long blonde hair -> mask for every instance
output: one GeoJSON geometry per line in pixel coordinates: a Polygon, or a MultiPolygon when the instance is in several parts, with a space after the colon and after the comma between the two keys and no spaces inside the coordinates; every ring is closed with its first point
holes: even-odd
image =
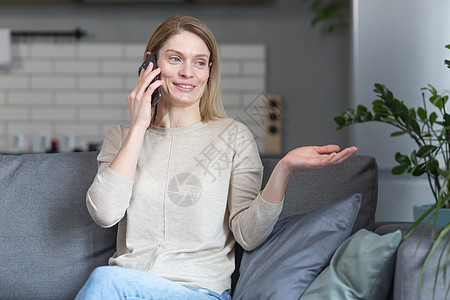
{"type": "MultiPolygon", "coordinates": [[[[166,41],[174,35],[178,34],[185,31],[195,34],[203,40],[210,52],[209,64],[211,65],[210,70],[210,75],[204,92],[200,100],[200,114],[203,122],[226,117],[221,98],[220,75],[220,62],[218,48],[214,35],[208,27],[202,22],[191,16],[172,16],[163,21],[154,31],[147,42],[143,60],[145,60],[147,51],[149,51],[157,56],[166,41]]],[[[156,117],[157,105],[152,111],[152,124],[156,117]]]]}

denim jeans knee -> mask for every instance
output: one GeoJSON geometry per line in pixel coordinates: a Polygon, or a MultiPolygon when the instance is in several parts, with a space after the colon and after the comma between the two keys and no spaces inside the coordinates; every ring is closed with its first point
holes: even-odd
{"type": "Polygon", "coordinates": [[[146,272],[133,270],[131,269],[113,266],[103,266],[95,269],[91,274],[89,278],[77,295],[76,300],[95,300],[99,299],[124,300],[138,299],[142,300],[159,299],[172,300],[170,299],[203,300],[209,300],[214,299],[227,300],[231,299],[229,291],[225,292],[221,295],[203,288],[198,288],[186,287],[174,282],[151,274],[146,272]],[[205,294],[204,290],[209,291],[205,294]]]}

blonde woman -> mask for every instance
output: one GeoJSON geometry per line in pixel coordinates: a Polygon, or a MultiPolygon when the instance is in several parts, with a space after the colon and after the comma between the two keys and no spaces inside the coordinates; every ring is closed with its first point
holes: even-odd
{"type": "Polygon", "coordinates": [[[144,60],[151,52],[156,56],[158,68],[152,70],[152,64],[140,74],[137,84],[127,99],[130,112],[130,126],[116,126],[108,133],[98,157],[99,169],[86,198],[88,210],[96,223],[104,227],[110,227],[118,223],[117,248],[107,267],[96,268],[78,295],[78,299],[230,299],[231,275],[234,269],[234,245],[237,241],[245,250],[252,250],[262,243],[271,232],[281,211],[285,189],[291,173],[298,169],[323,167],[342,162],[357,149],[352,147],[339,152],[339,146],[309,147],[297,148],[283,157],[275,168],[264,190],[260,192],[263,169],[259,154],[251,133],[246,126],[225,116],[220,96],[220,70],[218,50],[214,36],[206,25],[191,16],[175,16],[167,19],[156,28],[146,46],[144,60]],[[151,96],[159,86],[162,98],[153,108],[150,103],[151,96]]]}

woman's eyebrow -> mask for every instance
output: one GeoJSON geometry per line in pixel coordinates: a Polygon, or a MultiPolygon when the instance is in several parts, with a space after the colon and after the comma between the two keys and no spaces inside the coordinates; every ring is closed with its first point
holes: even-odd
{"type": "MultiPolygon", "coordinates": [[[[177,54],[178,55],[183,56],[183,53],[174,49],[167,49],[164,53],[172,52],[177,54]]],[[[209,56],[210,55],[201,53],[194,56],[197,57],[202,57],[209,58],[209,56]]]]}

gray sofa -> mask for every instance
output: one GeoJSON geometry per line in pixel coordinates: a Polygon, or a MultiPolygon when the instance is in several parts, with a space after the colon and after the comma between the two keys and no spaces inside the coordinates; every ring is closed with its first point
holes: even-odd
{"type": "MultiPolygon", "coordinates": [[[[105,265],[115,249],[116,228],[104,229],[96,225],[89,216],[85,204],[85,194],[96,173],[97,168],[96,157],[98,152],[81,152],[77,153],[49,154],[0,155],[0,299],[72,299],[96,266],[105,265]]],[[[340,165],[319,170],[296,172],[292,177],[287,189],[283,215],[305,214],[356,193],[362,193],[362,204],[352,231],[355,232],[362,228],[384,234],[400,228],[404,234],[411,224],[375,224],[374,216],[377,203],[377,191],[378,173],[375,159],[367,156],[354,156],[340,165]]],[[[428,233],[417,248],[417,242],[420,237],[419,231],[400,245],[397,253],[394,280],[389,298],[398,299],[430,299],[433,287],[434,275],[433,270],[426,270],[423,295],[419,294],[418,283],[424,255],[430,244],[430,238],[428,233]]],[[[263,161],[265,168],[264,183],[278,160],[264,157],[263,161]]],[[[436,299],[444,299],[448,283],[439,281],[436,290],[436,299]]],[[[233,278],[233,285],[239,279],[239,261],[243,250],[237,246],[237,268],[233,278]]]]}

